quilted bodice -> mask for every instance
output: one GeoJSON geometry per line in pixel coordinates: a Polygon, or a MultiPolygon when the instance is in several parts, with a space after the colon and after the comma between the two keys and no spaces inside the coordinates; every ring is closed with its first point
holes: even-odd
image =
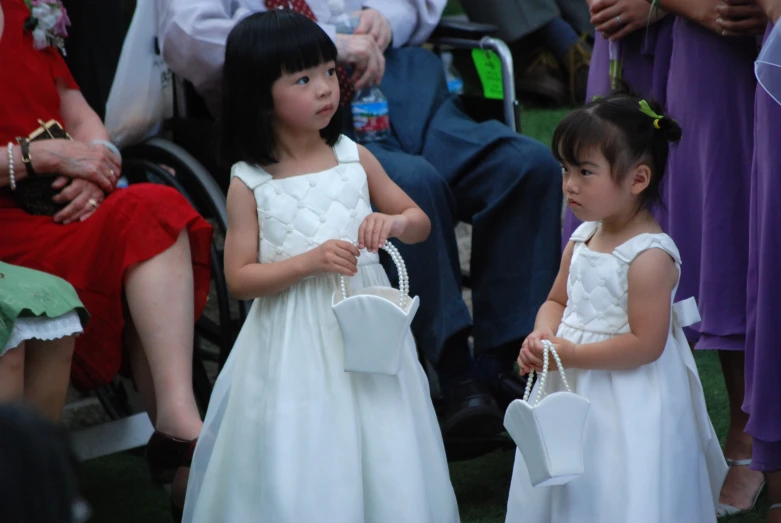
{"type": "Polygon", "coordinates": [[[630,332],[627,309],[628,275],[629,267],[636,256],[650,248],[660,248],[669,254],[675,261],[680,271],[680,257],[677,248],[671,238],[665,234],[641,234],[629,240],[610,253],[593,252],[586,244],[597,229],[599,224],[594,221],[582,225],[572,234],[572,239],[575,243],[567,285],[568,302],[562,318],[562,324],[572,328],[608,335],[622,334],[630,332]]]}
{"type": "MultiPolygon", "coordinates": [[[[256,200],[260,234],[258,258],[260,263],[269,263],[283,260],[306,252],[332,239],[356,242],[359,227],[365,217],[372,213],[366,174],[359,161],[357,145],[343,135],[334,146],[334,152],[339,165],[328,170],[285,178],[274,178],[259,167],[240,162],[233,166],[231,176],[239,177],[253,192],[256,200]]],[[[375,263],[379,260],[377,255],[363,252],[358,264],[375,263]]]]}

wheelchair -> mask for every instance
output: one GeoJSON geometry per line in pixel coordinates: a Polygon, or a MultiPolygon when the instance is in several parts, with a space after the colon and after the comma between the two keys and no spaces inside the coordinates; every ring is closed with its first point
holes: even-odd
{"type": "MultiPolygon", "coordinates": [[[[215,160],[203,142],[210,137],[213,123],[203,102],[188,82],[173,76],[169,79],[174,82],[174,116],[166,122],[162,134],[123,150],[123,175],[129,183],[151,182],[168,185],[183,194],[198,212],[213,225],[215,233],[211,249],[211,287],[206,309],[195,325],[193,364],[193,387],[199,407],[205,412],[210,396],[214,377],[225,363],[251,303],[231,298],[228,291],[223,270],[223,246],[227,225],[225,198],[228,176],[221,172],[215,160]]],[[[461,98],[467,113],[477,120],[499,119],[520,133],[519,106],[515,96],[512,56],[506,44],[494,37],[496,27],[455,19],[443,19],[427,43],[435,52],[479,49],[495,52],[500,61],[503,90],[503,100],[488,100],[477,94],[463,94],[461,98]]],[[[74,432],[73,438],[77,453],[82,459],[93,458],[145,445],[153,429],[135,394],[131,381],[119,378],[94,392],[111,422],[74,432]]],[[[480,83],[466,61],[458,61],[466,82],[480,83]]],[[[512,447],[512,440],[500,436],[496,442],[480,441],[481,445],[512,447]]],[[[468,271],[463,272],[463,286],[472,287],[468,271]]],[[[421,362],[426,369],[427,363],[421,354],[421,362]]]]}

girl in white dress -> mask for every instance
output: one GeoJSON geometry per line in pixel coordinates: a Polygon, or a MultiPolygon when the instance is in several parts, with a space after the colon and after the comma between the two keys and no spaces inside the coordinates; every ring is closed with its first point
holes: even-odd
{"type": "Polygon", "coordinates": [[[389,237],[409,244],[425,240],[431,227],[428,218],[388,176],[370,152],[341,135],[338,111],[340,92],[335,69],[336,48],[325,32],[309,19],[289,11],[277,10],[249,16],[234,27],[226,44],[221,154],[233,164],[227,202],[229,224],[225,247],[225,277],[234,296],[255,301],[215,386],[193,460],[183,521],[210,523],[457,523],[459,518],[442,441],[425,374],[418,361],[413,338],[408,331],[399,374],[395,376],[345,373],[341,331],[331,307],[332,294],[339,288],[339,275],[350,277],[349,287],[391,286],[376,253],[389,237]]]}
{"type": "MultiPolygon", "coordinates": [[[[681,327],[700,320],[693,299],[673,305],[682,264],[675,244],[661,229],[650,210],[660,201],[660,189],[670,141],[677,141],[682,133],[677,123],[644,101],[627,96],[614,96],[593,102],[567,116],[554,132],[553,149],[563,168],[563,188],[569,207],[584,224],[575,231],[562,256],[561,269],[548,298],[539,311],[534,331],[523,343],[518,360],[522,373],[541,369],[543,349],[541,339],[550,340],[556,348],[573,391],[589,399],[591,406],[585,429],[584,473],[566,485],[532,488],[524,459],[517,451],[508,505],[507,523],[703,523],[716,521],[715,506],[727,467],[707,413],[698,372],[681,327]]],[[[549,392],[564,389],[558,372],[551,372],[546,383],[549,392]]]]}

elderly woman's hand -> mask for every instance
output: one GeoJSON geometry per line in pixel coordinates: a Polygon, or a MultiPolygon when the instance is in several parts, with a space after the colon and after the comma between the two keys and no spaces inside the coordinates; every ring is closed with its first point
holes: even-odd
{"type": "Polygon", "coordinates": [[[56,173],[75,179],[81,179],[95,184],[106,193],[110,193],[114,188],[121,172],[121,160],[103,145],[58,139],[32,142],[30,146],[30,154],[33,168],[39,174],[56,173]]]}
{"type": "Polygon", "coordinates": [[[86,220],[94,213],[105,198],[103,190],[95,184],[85,179],[71,179],[65,176],[60,176],[51,186],[56,189],[63,189],[53,198],[56,203],[71,202],[54,216],[54,221],[66,225],[74,222],[86,220]]]}
{"type": "Polygon", "coordinates": [[[382,51],[372,35],[352,35],[336,34],[336,45],[340,62],[350,64],[354,69],[351,80],[357,91],[369,85],[379,84],[384,74],[385,66],[385,58],[382,51]]]}
{"type": "Polygon", "coordinates": [[[383,54],[392,41],[392,28],[388,20],[383,14],[376,10],[371,8],[367,8],[357,12],[360,17],[360,22],[354,33],[358,35],[365,34],[372,36],[383,54]]]}

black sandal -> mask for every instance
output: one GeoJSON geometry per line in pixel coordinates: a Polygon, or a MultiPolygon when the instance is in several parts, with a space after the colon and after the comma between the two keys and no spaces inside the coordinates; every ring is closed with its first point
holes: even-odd
{"type": "MultiPolygon", "coordinates": [[[[191,440],[184,440],[173,437],[155,430],[148,443],[146,455],[147,463],[153,482],[162,486],[171,484],[178,469],[182,467],[190,467],[198,438],[191,440]]],[[[178,507],[171,499],[171,514],[174,521],[180,523],[183,515],[183,507],[178,507]]]]}

